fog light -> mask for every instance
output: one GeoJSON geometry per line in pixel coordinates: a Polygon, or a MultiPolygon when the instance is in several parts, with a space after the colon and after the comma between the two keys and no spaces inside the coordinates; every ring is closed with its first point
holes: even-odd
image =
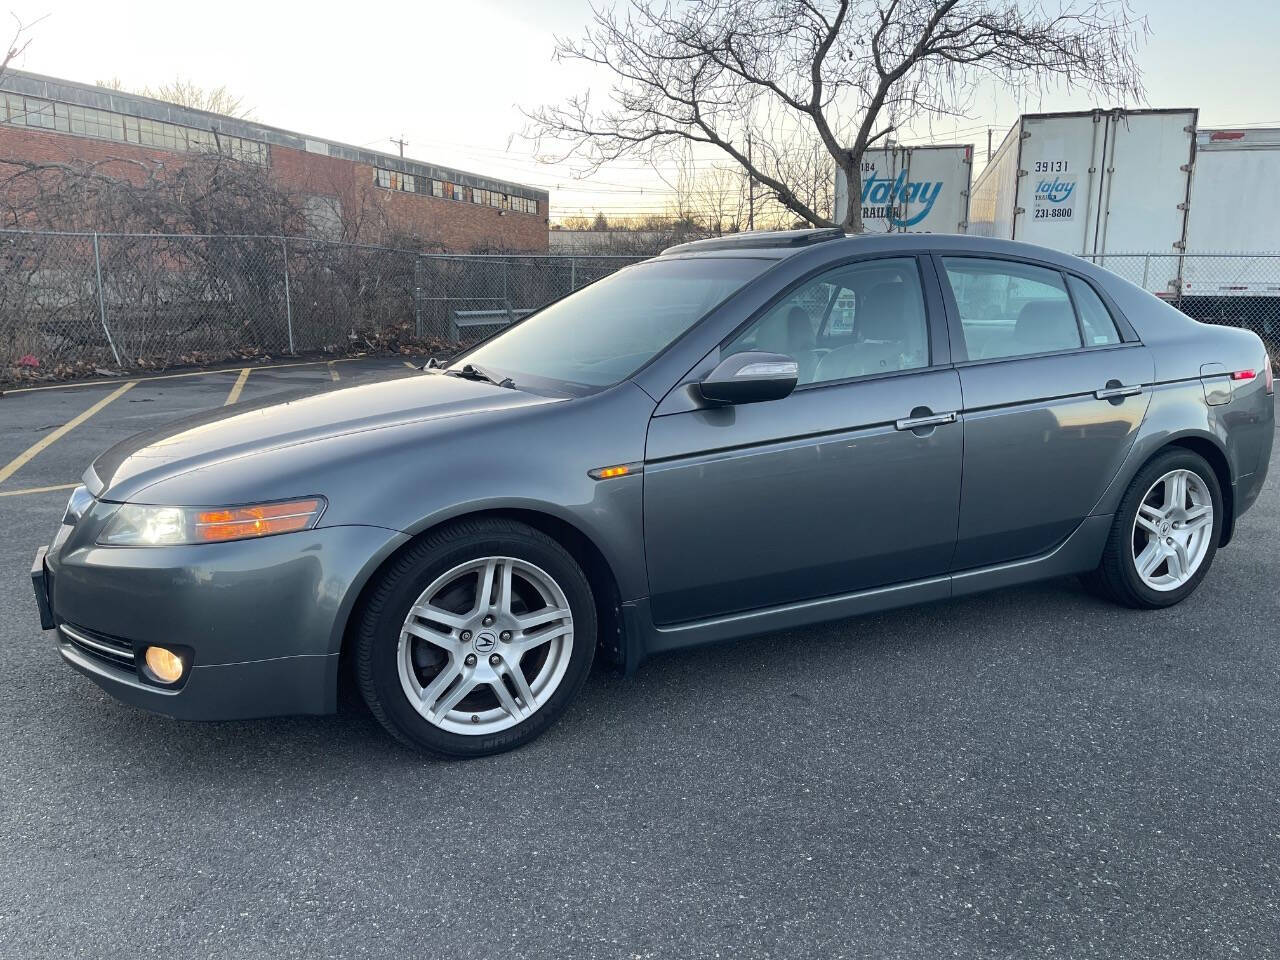
{"type": "Polygon", "coordinates": [[[158,681],[168,684],[176,683],[182,677],[185,667],[181,658],[167,649],[155,646],[149,646],[145,652],[145,661],[148,668],[158,681]]]}

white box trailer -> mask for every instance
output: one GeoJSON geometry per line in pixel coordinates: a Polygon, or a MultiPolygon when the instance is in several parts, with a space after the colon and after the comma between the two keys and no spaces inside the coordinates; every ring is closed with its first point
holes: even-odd
{"type": "Polygon", "coordinates": [[[1280,256],[1261,258],[1255,263],[1241,263],[1239,258],[1218,258],[1212,254],[1269,253],[1280,255],[1280,129],[1216,130],[1200,129],[1197,134],[1197,148],[1188,221],[1185,264],[1182,273],[1183,297],[1280,297],[1280,256]]]}
{"type": "MultiPolygon", "coordinates": [[[[971,144],[916,146],[891,145],[866,151],[862,159],[860,199],[865,230],[871,233],[906,232],[931,233],[951,233],[964,232],[968,217],[973,148],[971,144]]],[[[836,169],[834,220],[842,222],[847,208],[849,190],[843,170],[836,169]]]]}
{"type": "Polygon", "coordinates": [[[1197,148],[1188,221],[1186,252],[1181,262],[1179,308],[1200,320],[1243,326],[1259,334],[1271,346],[1280,334],[1280,129],[1227,130],[1202,128],[1197,134],[1197,148]]]}
{"type": "Polygon", "coordinates": [[[1185,248],[1198,111],[1191,109],[1122,110],[1025,115],[1014,125],[972,187],[969,232],[978,235],[1022,240],[1088,258],[1112,268],[1151,291],[1173,297],[1180,290],[1179,253],[1185,248]],[[1109,264],[1109,254],[1166,253],[1170,256],[1149,259],[1117,258],[1109,264]]]}

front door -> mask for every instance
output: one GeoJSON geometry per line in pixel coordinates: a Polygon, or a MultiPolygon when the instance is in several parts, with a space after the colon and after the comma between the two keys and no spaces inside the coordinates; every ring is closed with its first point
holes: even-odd
{"type": "Polygon", "coordinates": [[[645,544],[653,615],[658,624],[686,622],[942,574],[948,567],[954,547],[960,488],[962,450],[959,376],[949,365],[946,346],[930,336],[930,316],[940,305],[931,269],[910,256],[843,264],[797,286],[718,350],[721,356],[749,348],[789,354],[797,360],[801,376],[796,391],[782,400],[658,415],[649,427],[644,477],[645,544]]]}
{"type": "Polygon", "coordinates": [[[963,389],[964,477],[954,569],[963,570],[1046,553],[1076,529],[1101,498],[1131,448],[1149,402],[1154,369],[1149,351],[1131,338],[1126,342],[1103,300],[1085,279],[1042,265],[982,257],[940,256],[939,269],[949,290],[953,332],[952,345],[963,389]]]}

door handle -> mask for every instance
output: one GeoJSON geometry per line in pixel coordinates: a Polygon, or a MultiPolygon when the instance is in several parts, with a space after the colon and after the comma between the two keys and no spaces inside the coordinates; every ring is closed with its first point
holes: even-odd
{"type": "Polygon", "coordinates": [[[1095,397],[1098,399],[1116,399],[1136,395],[1141,393],[1143,388],[1139,385],[1133,385],[1129,386],[1109,386],[1095,391],[1095,397]]]}
{"type": "Polygon", "coordinates": [[[933,427],[949,423],[956,422],[956,412],[943,413],[895,420],[895,428],[900,431],[912,430],[933,427]]]}

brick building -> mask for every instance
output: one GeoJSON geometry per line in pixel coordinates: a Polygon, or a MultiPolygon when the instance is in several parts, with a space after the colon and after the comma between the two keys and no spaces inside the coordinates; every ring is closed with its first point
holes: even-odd
{"type": "Polygon", "coordinates": [[[103,172],[126,179],[136,178],[140,169],[172,168],[195,154],[217,152],[265,166],[273,183],[301,198],[308,233],[325,238],[377,243],[405,237],[447,251],[547,251],[548,192],[519,184],[301,134],[254,122],[191,109],[126,92],[11,70],[0,77],[0,165],[7,159],[39,163],[102,163],[103,172]]]}

